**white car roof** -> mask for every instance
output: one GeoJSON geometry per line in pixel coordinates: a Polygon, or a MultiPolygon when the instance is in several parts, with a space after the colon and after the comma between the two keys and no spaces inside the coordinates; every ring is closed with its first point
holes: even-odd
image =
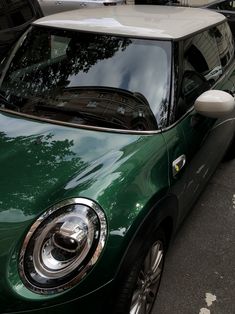
{"type": "Polygon", "coordinates": [[[204,9],[169,6],[147,5],[123,5],[121,6],[114,6],[91,9],[82,9],[65,12],[45,17],[34,22],[33,24],[58,28],[94,32],[106,33],[118,35],[165,39],[170,39],[174,40],[182,38],[206,28],[219,23],[226,19],[224,16],[218,13],[204,9]]]}

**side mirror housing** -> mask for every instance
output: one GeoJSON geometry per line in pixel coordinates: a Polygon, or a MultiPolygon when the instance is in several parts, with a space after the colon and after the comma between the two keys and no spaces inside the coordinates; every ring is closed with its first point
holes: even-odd
{"type": "Polygon", "coordinates": [[[195,111],[202,115],[207,117],[214,118],[220,118],[232,112],[235,108],[235,104],[234,97],[232,96],[228,93],[223,91],[217,90],[209,90],[200,95],[196,100],[194,104],[195,111]]]}

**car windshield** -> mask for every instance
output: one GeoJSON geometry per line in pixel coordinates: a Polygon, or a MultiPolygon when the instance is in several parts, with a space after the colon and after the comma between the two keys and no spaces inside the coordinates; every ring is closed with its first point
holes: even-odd
{"type": "Polygon", "coordinates": [[[0,108],[12,110],[42,118],[47,118],[81,125],[130,130],[155,130],[161,126],[167,117],[169,97],[171,54],[171,42],[165,41],[127,38],[110,35],[63,30],[34,26],[24,37],[14,53],[6,63],[0,83],[0,108]]]}

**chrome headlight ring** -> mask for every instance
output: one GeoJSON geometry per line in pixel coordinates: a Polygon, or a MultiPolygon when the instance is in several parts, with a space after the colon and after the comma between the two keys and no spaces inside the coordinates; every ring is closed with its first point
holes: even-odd
{"type": "Polygon", "coordinates": [[[107,225],[104,213],[100,207],[94,202],[88,199],[82,198],[73,198],[60,202],[52,207],[39,217],[31,227],[26,236],[20,252],[19,269],[20,276],[23,282],[28,289],[36,293],[45,295],[58,293],[70,288],[79,282],[89,271],[97,261],[104,247],[107,234],[107,225]]]}

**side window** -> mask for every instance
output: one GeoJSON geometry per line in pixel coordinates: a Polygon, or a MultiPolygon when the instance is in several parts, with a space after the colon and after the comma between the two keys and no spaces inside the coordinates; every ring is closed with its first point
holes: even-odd
{"type": "Polygon", "coordinates": [[[183,45],[182,79],[179,88],[179,93],[176,110],[176,119],[180,118],[193,104],[198,96],[215,84],[225,71],[234,58],[234,46],[232,33],[226,21],[225,22],[210,29],[196,35],[190,39],[186,39],[183,43],[183,45]]]}
{"type": "Polygon", "coordinates": [[[223,24],[217,26],[211,30],[214,34],[214,35],[216,41],[217,47],[222,68],[224,70],[234,57],[234,50],[233,37],[230,29],[227,23],[223,23],[223,24]]]}
{"type": "Polygon", "coordinates": [[[219,57],[216,39],[213,31],[210,29],[199,34],[191,38],[184,41],[183,71],[193,71],[201,75],[212,85],[222,74],[221,62],[219,57]]]}
{"type": "Polygon", "coordinates": [[[178,101],[176,109],[176,119],[180,118],[193,104],[197,97],[205,91],[209,89],[218,79],[222,74],[222,70],[221,63],[218,51],[217,44],[214,34],[214,31],[208,30],[194,36],[194,37],[187,39],[183,42],[183,49],[182,80],[181,82],[178,101]]]}

